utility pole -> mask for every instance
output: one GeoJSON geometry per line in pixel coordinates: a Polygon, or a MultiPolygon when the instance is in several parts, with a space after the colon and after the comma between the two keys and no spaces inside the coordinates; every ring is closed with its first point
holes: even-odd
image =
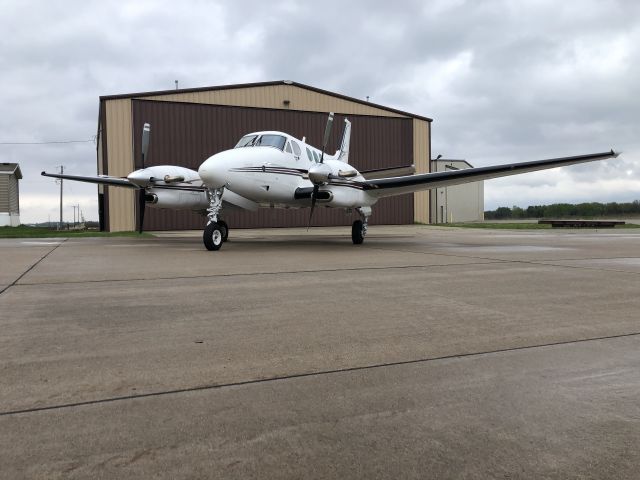
{"type": "MultiPolygon", "coordinates": [[[[62,230],[63,218],[63,180],[64,179],[60,178],[60,204],[59,208],[60,212],[60,217],[58,226],[58,230],[62,230]]],[[[64,171],[64,166],[60,165],[60,174],[62,175],[64,171]]]]}
{"type": "Polygon", "coordinates": [[[76,221],[76,205],[72,205],[73,211],[73,227],[75,227],[76,221]]]}

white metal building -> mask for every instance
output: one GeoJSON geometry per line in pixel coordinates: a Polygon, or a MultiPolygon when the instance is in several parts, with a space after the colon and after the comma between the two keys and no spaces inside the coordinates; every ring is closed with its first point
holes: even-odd
{"type": "MultiPolygon", "coordinates": [[[[453,186],[437,188],[430,191],[431,218],[433,223],[446,223],[480,221],[484,220],[484,181],[479,181],[453,186]]],[[[466,160],[439,159],[432,161],[431,172],[442,172],[450,170],[473,168],[466,160]]]]}
{"type": "Polygon", "coordinates": [[[15,163],[0,163],[0,226],[20,226],[19,211],[19,186],[18,182],[22,178],[22,174],[19,165],[15,163]]]}

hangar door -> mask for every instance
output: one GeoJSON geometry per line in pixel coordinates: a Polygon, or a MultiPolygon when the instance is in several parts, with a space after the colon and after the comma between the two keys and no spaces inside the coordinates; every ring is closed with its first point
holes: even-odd
{"type": "MultiPolygon", "coordinates": [[[[141,132],[144,123],[151,123],[151,138],[147,166],[169,164],[179,165],[196,170],[205,159],[216,153],[233,147],[239,138],[252,131],[273,130],[286,132],[298,138],[307,137],[308,143],[321,147],[327,114],[313,112],[145,100],[133,100],[133,130],[135,169],[140,168],[141,132]]],[[[413,164],[413,132],[412,119],[356,115],[348,115],[352,125],[350,163],[360,171],[413,164]]],[[[223,210],[223,217],[232,228],[247,228],[307,226],[309,209],[261,209],[257,212],[223,210]]],[[[145,214],[145,230],[202,229],[205,223],[205,217],[191,212],[147,208],[145,214]]],[[[374,207],[370,224],[413,224],[413,193],[380,200],[374,207]]],[[[359,216],[355,212],[350,215],[339,209],[317,208],[313,220],[313,226],[328,226],[349,225],[359,216]]],[[[338,147],[342,136],[345,115],[336,115],[327,151],[332,155],[338,147]]]]}

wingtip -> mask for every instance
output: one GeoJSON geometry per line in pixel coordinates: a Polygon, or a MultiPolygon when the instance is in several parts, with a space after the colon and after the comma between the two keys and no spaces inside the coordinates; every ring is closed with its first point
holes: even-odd
{"type": "Polygon", "coordinates": [[[611,149],[611,153],[614,158],[616,158],[623,152],[619,151],[615,151],[614,149],[611,149]]]}

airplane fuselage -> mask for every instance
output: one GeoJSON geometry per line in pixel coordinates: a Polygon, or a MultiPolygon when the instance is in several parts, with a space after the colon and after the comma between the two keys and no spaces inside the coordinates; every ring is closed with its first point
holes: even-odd
{"type": "Polygon", "coordinates": [[[210,188],[224,188],[265,207],[301,208],[310,206],[310,195],[304,193],[314,187],[308,176],[316,170],[324,171],[333,177],[331,183],[320,186],[318,202],[329,207],[342,208],[354,208],[366,205],[373,205],[377,199],[369,195],[358,182],[365,180],[352,166],[335,158],[339,155],[324,155],[323,164],[320,163],[321,152],[315,148],[282,132],[259,132],[242,137],[259,136],[276,136],[281,138],[277,145],[255,145],[241,146],[215,154],[203,162],[198,171],[200,178],[210,188]]]}

